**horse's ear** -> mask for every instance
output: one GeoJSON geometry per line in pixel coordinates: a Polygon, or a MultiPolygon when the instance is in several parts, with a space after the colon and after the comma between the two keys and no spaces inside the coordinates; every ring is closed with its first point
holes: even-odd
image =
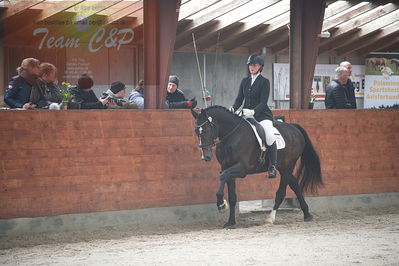
{"type": "MultiPolygon", "coordinates": [[[[191,112],[194,118],[197,119],[199,115],[198,112],[193,109],[191,109],[191,112]]],[[[200,111],[201,113],[201,108],[200,111]]]]}

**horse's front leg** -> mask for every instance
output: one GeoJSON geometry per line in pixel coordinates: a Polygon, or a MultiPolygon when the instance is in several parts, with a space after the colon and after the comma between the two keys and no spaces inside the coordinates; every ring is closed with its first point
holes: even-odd
{"type": "Polygon", "coordinates": [[[230,229],[235,228],[236,221],[235,218],[235,211],[237,200],[236,189],[235,178],[230,178],[227,183],[228,189],[228,200],[230,207],[229,219],[227,223],[224,226],[224,228],[226,228],[230,229]]]}
{"type": "Polygon", "coordinates": [[[220,179],[220,183],[219,188],[216,194],[217,198],[217,206],[220,212],[228,211],[229,207],[226,202],[223,198],[224,194],[224,187],[227,182],[228,185],[228,198],[230,206],[230,213],[228,222],[226,223],[224,227],[230,227],[235,225],[235,212],[236,200],[235,183],[234,178],[242,178],[246,176],[246,171],[239,162],[231,167],[224,170],[221,174],[220,179]]]}
{"type": "Polygon", "coordinates": [[[226,181],[224,178],[223,180],[221,175],[219,188],[216,194],[217,199],[217,203],[216,204],[219,211],[220,212],[224,212],[228,210],[228,205],[226,201],[223,197],[224,197],[224,188],[226,181]]]}

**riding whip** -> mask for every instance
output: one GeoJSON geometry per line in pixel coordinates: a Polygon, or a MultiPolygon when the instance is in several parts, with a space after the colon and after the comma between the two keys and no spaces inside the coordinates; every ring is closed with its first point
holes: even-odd
{"type": "Polygon", "coordinates": [[[218,52],[220,36],[220,32],[219,30],[216,46],[215,57],[214,74],[214,78],[215,84],[213,88],[212,87],[211,105],[213,105],[213,101],[215,96],[214,91],[217,87],[217,74],[216,76],[217,68],[218,52]]]}
{"type": "Polygon", "coordinates": [[[198,56],[198,54],[195,40],[194,33],[192,33],[193,44],[194,46],[195,53],[197,64],[199,74],[201,85],[202,92],[203,96],[203,100],[205,105],[205,108],[207,108],[206,97],[206,91],[203,82],[201,72],[198,56]]]}

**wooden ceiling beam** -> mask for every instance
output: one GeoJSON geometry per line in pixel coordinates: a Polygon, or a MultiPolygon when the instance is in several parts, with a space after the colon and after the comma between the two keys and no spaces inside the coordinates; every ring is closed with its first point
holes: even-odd
{"type": "Polygon", "coordinates": [[[194,1],[195,0],[181,4],[179,15],[179,20],[185,19],[195,14],[220,1],[221,0],[200,0],[194,1]]]}
{"type": "Polygon", "coordinates": [[[144,22],[143,13],[143,9],[140,9],[132,13],[127,16],[129,18],[135,18],[135,23],[129,26],[132,28],[142,25],[144,22]]]}
{"type": "Polygon", "coordinates": [[[373,9],[373,10],[351,20],[341,24],[339,28],[332,32],[330,31],[331,35],[330,38],[322,40],[319,49],[319,53],[323,53],[330,49],[335,49],[333,42],[336,42],[337,38],[344,42],[344,38],[347,38],[349,34],[355,34],[359,29],[359,27],[368,23],[374,23],[377,19],[381,18],[390,13],[398,9],[398,5],[390,4],[385,5],[385,6],[373,9]]]}
{"type": "Polygon", "coordinates": [[[184,34],[184,33],[190,35],[192,31],[193,31],[197,28],[207,24],[213,21],[219,17],[229,12],[250,1],[250,0],[234,0],[227,3],[225,1],[221,1],[187,18],[194,20],[190,24],[179,32],[177,37],[179,38],[179,35],[184,34]]]}
{"type": "Polygon", "coordinates": [[[391,35],[399,32],[399,23],[394,23],[376,31],[374,33],[372,36],[366,36],[366,37],[362,34],[361,30],[358,38],[354,37],[350,37],[352,41],[350,43],[340,47],[337,50],[338,54],[343,55],[352,54],[353,52],[354,51],[366,46],[370,43],[376,42],[377,41],[383,38],[389,37],[391,35]]]}
{"type": "Polygon", "coordinates": [[[85,1],[82,0],[78,1],[72,1],[52,2],[42,2],[28,9],[25,9],[21,15],[23,15],[25,19],[23,21],[19,16],[15,17],[10,17],[10,19],[4,21],[6,36],[7,38],[12,39],[16,38],[16,36],[20,36],[33,28],[31,27],[49,18],[63,13],[68,9],[77,5],[85,1]]]}
{"type": "MultiPolygon", "coordinates": [[[[351,42],[363,38],[369,34],[378,31],[382,28],[398,21],[399,21],[399,10],[391,12],[384,16],[379,17],[379,18],[363,24],[361,27],[356,27],[351,31],[344,32],[347,33],[343,35],[341,31],[341,38],[336,32],[332,34],[337,38],[323,42],[319,50],[320,53],[324,53],[327,50],[332,49],[336,50],[337,48],[342,46],[347,45],[351,42]],[[346,34],[350,32],[352,35],[346,34]]],[[[399,8],[397,5],[396,8],[399,8]]],[[[339,32],[339,29],[336,31],[339,32]]]]}
{"type": "Polygon", "coordinates": [[[384,52],[395,52],[395,53],[399,52],[399,44],[398,40],[395,42],[391,43],[391,45],[387,46],[386,46],[381,50],[379,51],[384,52]]]}
{"type": "Polygon", "coordinates": [[[216,46],[216,45],[220,47],[221,46],[220,42],[220,38],[223,36],[229,35],[231,33],[229,32],[234,32],[236,31],[244,25],[240,22],[236,22],[227,28],[214,33],[215,34],[208,34],[206,31],[205,34],[206,38],[201,38],[199,39],[201,40],[196,42],[198,50],[202,51],[208,49],[209,47],[216,46]]]}
{"type": "MultiPolygon", "coordinates": [[[[270,35],[276,32],[280,32],[284,31],[289,23],[289,17],[290,19],[289,10],[289,4],[287,9],[281,8],[280,11],[284,11],[274,18],[267,27],[264,27],[264,30],[257,33],[257,37],[253,38],[243,38],[243,36],[239,36],[238,38],[230,40],[229,42],[225,41],[224,40],[221,44],[225,47],[225,51],[229,51],[234,49],[241,45],[244,46],[249,46],[251,50],[256,50],[266,46],[264,46],[265,42],[267,45],[267,39],[272,37],[270,35]],[[259,46],[256,48],[254,47],[259,46]]],[[[330,11],[326,12],[324,17],[325,19],[333,16],[353,6],[360,1],[342,2],[344,1],[331,1],[332,3],[328,5],[326,11],[328,10],[330,11]]]]}
{"type": "Polygon", "coordinates": [[[325,19],[323,23],[323,27],[322,31],[326,31],[334,27],[337,27],[338,25],[350,20],[362,14],[371,10],[377,6],[375,3],[373,3],[361,2],[360,4],[358,0],[357,4],[349,2],[345,2],[347,3],[344,5],[348,7],[342,12],[340,12],[341,14],[337,16],[336,15],[332,17],[329,19],[325,19]]]}
{"type": "Polygon", "coordinates": [[[325,14],[324,19],[329,18],[335,16],[344,11],[361,2],[361,0],[356,0],[354,1],[335,1],[332,3],[326,3],[325,14]]]}
{"type": "Polygon", "coordinates": [[[189,41],[192,33],[198,33],[197,31],[207,25],[213,24],[214,20],[219,17],[231,11],[250,1],[248,0],[233,0],[227,3],[225,1],[221,1],[215,4],[209,8],[203,10],[195,14],[195,15],[189,18],[194,20],[185,27],[180,30],[182,31],[177,33],[175,49],[179,47],[184,46],[182,43],[187,43],[188,39],[189,41]]]}
{"type": "Polygon", "coordinates": [[[289,38],[285,38],[284,40],[270,47],[272,53],[274,54],[278,54],[283,53],[284,50],[288,51],[289,45],[289,38]]]}
{"type": "MultiPolygon", "coordinates": [[[[280,1],[281,0],[255,0],[243,5],[236,9],[218,18],[219,23],[212,27],[209,27],[205,35],[197,38],[197,44],[199,49],[201,50],[209,46],[209,40],[212,36],[216,36],[218,32],[226,31],[232,28],[241,20],[249,17],[259,12],[264,11],[268,7],[280,1]],[[256,6],[257,8],[253,10],[253,6],[256,6]]],[[[260,24],[263,22],[258,20],[258,23],[260,24]]]]}
{"type": "Polygon", "coordinates": [[[250,51],[258,51],[262,49],[264,47],[269,48],[277,45],[289,39],[289,28],[285,28],[280,31],[273,33],[275,34],[270,35],[266,38],[250,45],[248,46],[250,51]]]}
{"type": "Polygon", "coordinates": [[[34,6],[39,4],[45,0],[40,0],[38,1],[26,1],[12,2],[4,1],[4,2],[6,9],[1,19],[4,20],[8,18],[18,14],[34,6]]]}
{"type": "MultiPolygon", "coordinates": [[[[251,40],[256,36],[263,33],[268,26],[268,25],[263,24],[241,33],[239,38],[228,39],[224,39],[223,43],[221,43],[221,47],[222,45],[224,49],[224,52],[229,52],[237,47],[241,47],[250,40],[251,40]]],[[[223,40],[223,34],[221,37],[222,37],[223,40]]]]}
{"type": "Polygon", "coordinates": [[[395,34],[387,36],[367,45],[362,47],[359,48],[361,49],[354,50],[354,53],[358,56],[364,56],[371,52],[385,51],[384,49],[393,45],[399,43],[399,33],[395,33],[395,34]]]}
{"type": "MultiPolygon", "coordinates": [[[[237,44],[238,42],[242,42],[242,40],[252,39],[255,35],[257,31],[261,28],[265,29],[267,26],[267,21],[272,19],[288,11],[289,11],[289,4],[284,1],[279,1],[279,2],[271,6],[244,19],[241,26],[227,32],[222,32],[219,41],[219,45],[223,46],[228,45],[237,44]]],[[[207,42],[206,41],[200,45],[205,49],[215,43],[207,42]]]]}
{"type": "Polygon", "coordinates": [[[110,24],[119,20],[133,13],[137,12],[136,14],[142,13],[141,14],[141,18],[143,17],[142,12],[143,14],[143,4],[140,0],[140,2],[135,2],[132,4],[118,11],[107,17],[107,24],[110,24]]]}
{"type": "Polygon", "coordinates": [[[134,4],[130,1],[120,1],[115,4],[97,13],[99,15],[108,17],[109,16],[113,16],[111,15],[115,14],[120,11],[125,9],[134,4]]]}
{"type": "Polygon", "coordinates": [[[247,46],[253,46],[254,44],[263,42],[266,38],[269,38],[272,34],[286,30],[289,23],[289,16],[290,18],[289,12],[285,12],[273,20],[275,22],[270,22],[270,23],[264,30],[260,32],[254,37],[246,39],[241,38],[236,42],[232,42],[229,44],[225,44],[225,50],[228,51],[234,49],[238,47],[238,45],[247,46]]]}

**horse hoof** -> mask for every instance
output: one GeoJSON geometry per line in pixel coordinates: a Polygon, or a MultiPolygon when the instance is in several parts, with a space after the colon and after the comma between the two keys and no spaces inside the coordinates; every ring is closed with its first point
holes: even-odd
{"type": "Polygon", "coordinates": [[[235,229],[236,228],[235,223],[228,223],[230,222],[226,223],[223,227],[225,229],[235,229]]]}
{"type": "Polygon", "coordinates": [[[313,219],[313,217],[310,213],[308,216],[304,217],[304,221],[306,222],[314,220],[313,219]]]}
{"type": "Polygon", "coordinates": [[[229,210],[229,205],[228,203],[224,198],[223,203],[224,204],[218,205],[218,209],[220,213],[224,213],[225,212],[228,210],[229,210]]]}
{"type": "Polygon", "coordinates": [[[266,223],[268,224],[272,224],[270,225],[274,224],[274,222],[272,218],[270,217],[266,219],[266,223]]]}

